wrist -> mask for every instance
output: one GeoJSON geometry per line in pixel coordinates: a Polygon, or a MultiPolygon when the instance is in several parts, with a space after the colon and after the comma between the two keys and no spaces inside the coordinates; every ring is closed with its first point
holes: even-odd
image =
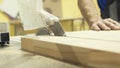
{"type": "Polygon", "coordinates": [[[102,18],[100,16],[99,18],[95,17],[97,18],[93,17],[95,18],[90,18],[88,22],[89,26],[90,26],[95,23],[99,23],[97,22],[102,21],[102,18]]]}

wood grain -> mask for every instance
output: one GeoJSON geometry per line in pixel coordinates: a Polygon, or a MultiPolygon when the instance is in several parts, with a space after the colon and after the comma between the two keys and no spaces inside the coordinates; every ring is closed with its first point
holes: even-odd
{"type": "Polygon", "coordinates": [[[77,32],[69,33],[68,32],[67,37],[48,36],[32,36],[22,37],[22,49],[28,51],[29,51],[43,55],[55,58],[60,60],[67,61],[84,65],[92,67],[101,68],[119,68],[120,66],[120,41],[120,34],[119,36],[120,31],[100,31],[102,32],[94,31],[80,31],[82,32],[77,32]],[[115,33],[115,37],[114,35],[115,33]],[[87,35],[88,34],[90,35],[87,35]]]}
{"type": "Polygon", "coordinates": [[[98,40],[111,41],[115,41],[120,42],[120,30],[115,31],[115,30],[111,31],[79,31],[71,32],[67,32],[67,36],[79,38],[83,38],[92,39],[98,40]]]}

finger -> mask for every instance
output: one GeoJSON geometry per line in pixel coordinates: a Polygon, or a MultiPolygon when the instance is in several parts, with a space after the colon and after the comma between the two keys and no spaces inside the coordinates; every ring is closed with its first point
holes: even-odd
{"type": "Polygon", "coordinates": [[[109,28],[114,29],[116,29],[117,26],[110,21],[107,20],[109,19],[106,19],[102,22],[105,23],[109,28]]]}
{"type": "Polygon", "coordinates": [[[112,30],[119,30],[120,28],[120,23],[118,23],[118,22],[111,19],[106,19],[108,20],[104,20],[104,23],[109,26],[112,30]]]}
{"type": "Polygon", "coordinates": [[[113,30],[120,30],[120,26],[116,26],[113,30]]]}
{"type": "Polygon", "coordinates": [[[119,23],[116,21],[110,18],[109,17],[108,21],[111,22],[116,25],[120,25],[120,23],[119,23]]]}
{"type": "Polygon", "coordinates": [[[101,30],[98,26],[97,24],[93,24],[91,27],[92,30],[100,31],[101,30]]]}
{"type": "Polygon", "coordinates": [[[98,23],[99,28],[101,28],[103,30],[111,30],[111,28],[110,28],[106,25],[103,23],[98,23]]]}

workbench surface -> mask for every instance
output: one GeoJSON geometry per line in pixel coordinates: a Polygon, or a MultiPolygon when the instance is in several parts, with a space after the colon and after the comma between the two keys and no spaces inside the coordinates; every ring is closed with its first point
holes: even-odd
{"type": "Polygon", "coordinates": [[[10,45],[8,47],[0,48],[0,68],[84,68],[77,65],[69,63],[64,62],[50,58],[46,57],[31,53],[27,52],[21,50],[21,46],[20,37],[11,37],[10,45]]]}

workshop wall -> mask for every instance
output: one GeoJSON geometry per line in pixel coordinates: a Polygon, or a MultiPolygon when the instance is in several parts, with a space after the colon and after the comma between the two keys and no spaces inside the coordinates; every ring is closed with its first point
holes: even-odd
{"type": "MultiPolygon", "coordinates": [[[[61,18],[78,18],[78,17],[82,18],[82,16],[78,8],[77,4],[77,0],[62,0],[62,11],[63,17],[61,18]]],[[[79,21],[75,21],[77,22],[73,21],[74,23],[73,24],[71,20],[65,20],[67,21],[63,21],[61,22],[63,26],[65,31],[71,31],[76,30],[76,29],[72,27],[77,27],[77,29],[79,29],[79,25],[82,23],[79,21]]]]}
{"type": "Polygon", "coordinates": [[[60,18],[69,18],[80,17],[83,15],[81,15],[79,10],[78,9],[77,4],[77,0],[43,0],[43,6],[45,10],[59,17],[60,18]]]}

